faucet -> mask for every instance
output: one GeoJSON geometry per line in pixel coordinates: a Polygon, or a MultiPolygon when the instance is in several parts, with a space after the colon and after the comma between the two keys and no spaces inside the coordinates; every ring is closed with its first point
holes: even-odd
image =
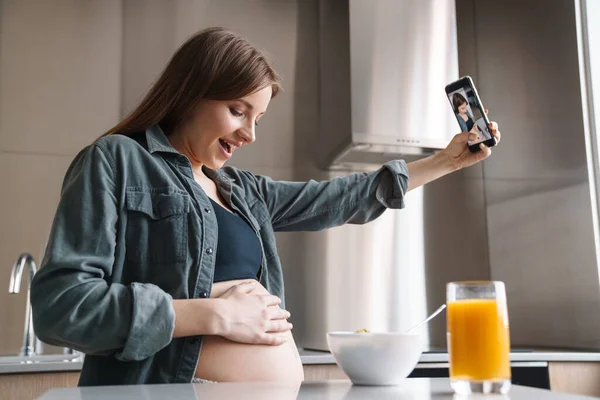
{"type": "Polygon", "coordinates": [[[20,351],[19,356],[32,356],[36,355],[35,347],[36,337],[34,333],[33,326],[32,313],[30,301],[30,291],[31,283],[35,274],[37,271],[37,267],[33,258],[29,253],[22,253],[19,257],[14,265],[13,264],[9,287],[9,293],[14,294],[18,294],[20,290],[22,273],[25,265],[28,267],[29,276],[26,303],[26,309],[24,331],[23,342],[23,346],[20,351]]]}

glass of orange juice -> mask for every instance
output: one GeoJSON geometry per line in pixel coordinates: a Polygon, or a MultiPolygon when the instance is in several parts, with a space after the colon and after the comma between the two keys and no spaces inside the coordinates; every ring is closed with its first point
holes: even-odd
{"type": "Polygon", "coordinates": [[[458,395],[466,395],[475,393],[488,394],[505,394],[509,391],[511,383],[509,327],[505,288],[503,282],[493,281],[467,281],[463,282],[452,282],[447,285],[447,336],[450,365],[450,374],[451,386],[458,395]]]}

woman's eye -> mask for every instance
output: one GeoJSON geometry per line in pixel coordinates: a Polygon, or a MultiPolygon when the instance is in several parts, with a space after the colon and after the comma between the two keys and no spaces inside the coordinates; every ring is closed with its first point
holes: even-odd
{"type": "Polygon", "coordinates": [[[234,108],[230,107],[229,109],[232,115],[237,116],[235,117],[240,117],[244,114],[238,111],[234,108]]]}

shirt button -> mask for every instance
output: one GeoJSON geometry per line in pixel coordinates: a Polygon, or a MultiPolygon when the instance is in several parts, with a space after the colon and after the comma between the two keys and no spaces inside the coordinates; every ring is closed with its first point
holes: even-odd
{"type": "Polygon", "coordinates": [[[209,214],[211,213],[211,210],[209,208],[205,208],[204,211],[209,214]]]}
{"type": "Polygon", "coordinates": [[[213,249],[211,248],[209,248],[205,250],[205,253],[209,255],[211,255],[213,253],[213,249]]]}
{"type": "Polygon", "coordinates": [[[206,292],[201,292],[200,295],[201,298],[206,298],[208,297],[208,293],[206,292]]]}

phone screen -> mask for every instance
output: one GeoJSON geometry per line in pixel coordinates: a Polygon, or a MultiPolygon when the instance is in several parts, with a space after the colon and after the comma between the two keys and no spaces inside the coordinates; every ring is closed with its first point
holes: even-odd
{"type": "Polygon", "coordinates": [[[487,125],[483,110],[473,89],[468,84],[463,87],[447,94],[462,132],[472,132],[478,134],[479,139],[473,142],[469,141],[468,144],[469,146],[483,142],[492,138],[491,133],[487,125]]]}

